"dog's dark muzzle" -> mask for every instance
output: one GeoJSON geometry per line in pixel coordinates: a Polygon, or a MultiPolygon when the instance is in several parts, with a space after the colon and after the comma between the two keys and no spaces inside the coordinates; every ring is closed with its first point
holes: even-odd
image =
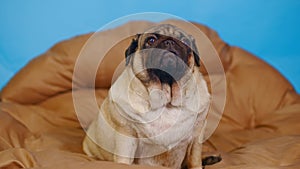
{"type": "Polygon", "coordinates": [[[159,79],[162,83],[166,83],[171,84],[175,81],[179,80],[183,77],[186,72],[188,68],[186,64],[182,59],[182,57],[179,57],[177,52],[176,51],[161,49],[151,49],[151,52],[147,53],[149,54],[146,61],[146,67],[148,71],[150,76],[152,75],[153,76],[154,75],[159,78],[159,79]]]}

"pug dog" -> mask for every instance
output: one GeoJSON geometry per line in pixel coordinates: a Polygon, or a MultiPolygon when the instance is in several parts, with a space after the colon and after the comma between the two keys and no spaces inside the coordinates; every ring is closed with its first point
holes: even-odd
{"type": "Polygon", "coordinates": [[[196,45],[195,39],[177,27],[169,24],[161,24],[150,29],[142,34],[137,34],[133,39],[129,47],[125,52],[126,60],[126,66],[124,70],[111,87],[107,97],[102,104],[97,118],[90,125],[83,143],[83,149],[86,154],[100,160],[113,161],[118,163],[133,164],[137,164],[168,167],[174,169],[186,168],[193,169],[198,169],[202,168],[201,147],[205,128],[206,118],[210,103],[210,95],[207,88],[207,85],[199,70],[200,64],[199,54],[196,45]]]}

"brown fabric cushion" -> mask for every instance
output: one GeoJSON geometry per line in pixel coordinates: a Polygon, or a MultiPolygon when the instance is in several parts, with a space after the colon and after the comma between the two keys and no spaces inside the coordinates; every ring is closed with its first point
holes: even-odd
{"type": "Polygon", "coordinates": [[[219,150],[229,151],[244,144],[245,143],[263,138],[268,138],[277,135],[300,134],[300,125],[296,119],[300,119],[300,98],[288,81],[277,71],[266,63],[247,52],[237,47],[231,47],[229,51],[231,62],[226,73],[227,83],[226,104],[223,115],[219,126],[210,140],[219,150]]]}
{"type": "Polygon", "coordinates": [[[219,163],[215,165],[206,167],[208,169],[217,169],[222,168],[226,169],[239,168],[251,168],[255,169],[260,168],[295,168],[295,169],[300,167],[299,158],[300,160],[300,135],[296,136],[291,136],[275,137],[267,139],[264,139],[246,144],[230,152],[222,154],[223,160],[219,163]]]}
{"type": "Polygon", "coordinates": [[[70,118],[76,121],[80,118],[80,124],[83,128],[87,128],[90,123],[96,116],[98,112],[97,110],[95,111],[90,105],[94,98],[89,97],[95,93],[95,94],[97,101],[98,106],[100,107],[102,102],[106,98],[108,91],[107,89],[96,89],[96,92],[92,89],[81,89],[83,90],[78,90],[73,93],[71,92],[64,93],[50,98],[38,104],[42,107],[60,114],[65,116],[63,117],[68,118],[70,118]],[[84,110],[84,114],[77,113],[74,106],[74,101],[72,97],[72,94],[79,95],[80,97],[80,102],[76,102],[80,108],[84,110]]]}
{"type": "Polygon", "coordinates": [[[91,34],[76,37],[69,41],[65,41],[58,44],[53,47],[48,51],[40,56],[35,58],[29,62],[27,66],[20,70],[9,82],[2,90],[2,100],[5,101],[18,102],[16,103],[29,104],[36,103],[46,99],[50,96],[53,96],[58,93],[63,92],[71,88],[71,82],[73,69],[76,57],[84,43],[91,35],[91,34]]]}
{"type": "MultiPolygon", "coordinates": [[[[23,68],[7,85],[1,93],[0,114],[0,167],[15,168],[27,167],[46,168],[103,168],[114,167],[143,168],[138,166],[128,166],[96,161],[84,155],[82,151],[81,143],[85,134],[81,127],[86,127],[97,112],[89,107],[92,101],[88,94],[95,92],[98,106],[103,101],[111,84],[114,71],[119,64],[124,58],[124,52],[131,40],[130,36],[117,43],[112,49],[108,48],[121,37],[129,36],[134,32],[153,24],[144,21],[125,24],[117,28],[97,33],[94,39],[89,39],[92,34],[83,35],[58,43],[47,52],[36,58],[23,68]],[[91,52],[89,56],[97,58],[101,52],[108,51],[97,72],[95,82],[87,81],[90,79],[75,79],[74,93],[81,97],[81,106],[85,111],[80,118],[82,123],[80,124],[73,105],[74,101],[72,95],[72,82],[74,66],[83,46],[88,41],[92,41],[91,52]],[[95,84],[96,90],[92,87],[91,83],[95,84]]],[[[212,104],[212,118],[217,118],[219,112],[224,112],[217,129],[205,144],[205,154],[215,148],[222,153],[224,161],[214,167],[229,168],[276,168],[280,166],[299,168],[300,161],[299,156],[300,114],[300,97],[286,79],[272,67],[243,49],[229,46],[220,39],[216,32],[204,26],[194,23],[197,27],[201,29],[212,42],[218,52],[226,73],[227,86],[226,95],[226,105],[224,110],[212,104]],[[283,156],[273,156],[282,152],[283,156]]],[[[201,67],[209,86],[215,86],[216,93],[222,95],[222,75],[217,73],[207,74],[205,67],[201,67]],[[221,81],[211,81],[211,78],[219,79],[221,81]]],[[[82,69],[83,76],[89,77],[89,67],[82,69]]],[[[207,50],[203,47],[200,51],[207,50]]]]}
{"type": "MultiPolygon", "coordinates": [[[[68,115],[61,112],[50,111],[39,106],[26,106],[13,103],[0,103],[0,168],[49,168],[53,169],[62,168],[84,168],[88,169],[95,168],[123,168],[150,169],[154,167],[144,166],[132,166],[96,161],[83,154],[81,143],[85,135],[77,120],[72,115],[68,115]]],[[[163,167],[156,167],[158,169],[163,167]]]]}

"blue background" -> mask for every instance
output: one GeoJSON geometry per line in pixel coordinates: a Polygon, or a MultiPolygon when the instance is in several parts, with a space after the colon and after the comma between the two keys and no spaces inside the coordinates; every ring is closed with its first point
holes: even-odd
{"type": "Polygon", "coordinates": [[[196,21],[204,24],[216,30],[225,41],[232,45],[239,46],[255,54],[275,67],[288,78],[296,88],[299,93],[300,90],[300,42],[300,1],[296,0],[267,0],[263,1],[259,0],[244,1],[240,0],[200,0],[196,1],[188,0],[183,1],[167,0],[153,0],[149,1],[133,0],[122,0],[118,1],[114,0],[105,1],[89,0],[82,1],[70,0],[50,0],[46,1],[34,0],[2,0],[0,3],[0,89],[4,86],[11,77],[32,58],[44,52],[57,42],[77,35],[97,30],[105,24],[125,15],[143,12],[160,12],[169,13],[191,21],[196,21]]]}

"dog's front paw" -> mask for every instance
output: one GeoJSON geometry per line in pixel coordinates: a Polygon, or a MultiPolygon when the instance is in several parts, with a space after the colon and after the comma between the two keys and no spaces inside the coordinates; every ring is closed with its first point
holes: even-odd
{"type": "Polygon", "coordinates": [[[210,156],[204,157],[204,159],[202,159],[202,166],[211,165],[215,164],[221,161],[222,159],[221,155],[214,155],[210,156]]]}

